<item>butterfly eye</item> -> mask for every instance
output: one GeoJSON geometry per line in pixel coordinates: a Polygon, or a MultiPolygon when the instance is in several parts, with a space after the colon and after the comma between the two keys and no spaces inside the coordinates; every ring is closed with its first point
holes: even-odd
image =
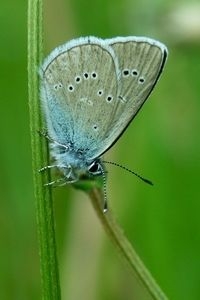
{"type": "Polygon", "coordinates": [[[99,162],[97,161],[93,162],[88,168],[89,173],[91,173],[93,175],[98,175],[102,174],[102,170],[99,162]]]}

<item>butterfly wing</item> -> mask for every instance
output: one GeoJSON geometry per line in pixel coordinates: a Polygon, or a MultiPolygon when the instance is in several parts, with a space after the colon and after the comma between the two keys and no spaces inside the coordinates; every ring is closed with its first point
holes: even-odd
{"type": "Polygon", "coordinates": [[[93,37],[86,37],[73,40],[55,49],[44,62],[40,71],[40,75],[42,79],[41,90],[43,108],[46,116],[48,131],[52,139],[62,144],[72,144],[75,151],[80,151],[86,153],[86,160],[92,160],[101,155],[111,147],[117,140],[137,113],[151,92],[160,75],[166,59],[167,51],[164,45],[151,39],[131,37],[125,38],[116,38],[104,40],[93,37]]]}
{"type": "Polygon", "coordinates": [[[167,48],[162,44],[152,39],[135,37],[118,37],[111,39],[105,40],[108,44],[114,50],[115,56],[118,61],[118,87],[117,96],[114,109],[113,109],[111,117],[107,127],[107,131],[105,131],[105,137],[99,149],[99,155],[100,155],[109,149],[117,140],[121,135],[138,112],[153,89],[161,73],[167,57],[167,48]]]}
{"type": "Polygon", "coordinates": [[[73,144],[74,150],[86,152],[88,159],[93,156],[96,156],[96,149],[99,149],[99,145],[103,140],[111,116],[115,106],[115,102],[113,100],[117,98],[118,84],[116,70],[116,61],[112,48],[103,40],[92,37],[77,39],[55,49],[45,61],[40,72],[42,79],[42,85],[41,90],[43,107],[46,115],[48,131],[52,139],[62,144],[73,144]]]}

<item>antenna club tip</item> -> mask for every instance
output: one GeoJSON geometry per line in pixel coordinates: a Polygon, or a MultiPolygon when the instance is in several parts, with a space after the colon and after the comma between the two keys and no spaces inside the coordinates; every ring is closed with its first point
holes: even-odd
{"type": "Polygon", "coordinates": [[[106,214],[108,210],[107,202],[106,204],[105,202],[103,209],[103,213],[106,214]]]}
{"type": "Polygon", "coordinates": [[[153,182],[147,179],[142,178],[144,179],[142,180],[147,183],[148,183],[148,184],[153,186],[154,185],[153,182]]]}

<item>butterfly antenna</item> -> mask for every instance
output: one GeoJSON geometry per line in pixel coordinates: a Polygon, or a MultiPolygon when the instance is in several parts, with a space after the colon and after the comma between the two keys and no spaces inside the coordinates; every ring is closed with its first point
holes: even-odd
{"type": "Polygon", "coordinates": [[[129,169],[119,164],[109,161],[103,161],[103,163],[105,163],[113,165],[121,168],[127,171],[136,176],[140,179],[146,183],[150,185],[153,185],[153,183],[149,180],[136,173],[129,169]]]}
{"type": "Polygon", "coordinates": [[[105,171],[102,165],[100,165],[102,177],[103,179],[103,188],[104,198],[103,213],[106,213],[108,209],[107,201],[107,197],[106,184],[106,178],[105,171]]]}

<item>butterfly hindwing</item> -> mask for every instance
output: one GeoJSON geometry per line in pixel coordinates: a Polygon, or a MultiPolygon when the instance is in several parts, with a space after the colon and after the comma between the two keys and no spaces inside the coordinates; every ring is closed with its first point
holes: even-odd
{"type": "Polygon", "coordinates": [[[120,37],[111,39],[105,41],[113,48],[118,64],[118,83],[117,100],[115,109],[109,124],[108,132],[106,133],[104,143],[107,147],[107,149],[101,149],[103,153],[116,142],[116,141],[126,128],[131,121],[135,116],[153,89],[162,71],[167,55],[167,50],[164,45],[151,39],[133,37],[121,38],[120,37]]]}

